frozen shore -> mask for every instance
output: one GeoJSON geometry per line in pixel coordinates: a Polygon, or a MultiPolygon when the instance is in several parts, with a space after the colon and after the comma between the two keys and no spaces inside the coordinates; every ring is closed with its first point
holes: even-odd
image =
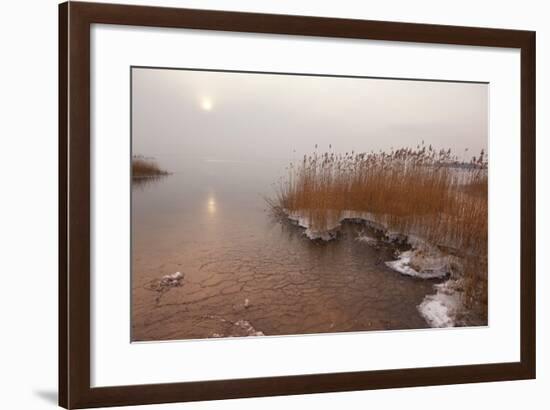
{"type": "Polygon", "coordinates": [[[293,224],[303,227],[304,233],[309,239],[326,241],[335,240],[343,222],[347,221],[362,224],[376,231],[380,238],[362,234],[355,239],[373,247],[380,242],[392,243],[407,245],[410,249],[398,252],[395,260],[385,262],[385,265],[393,270],[405,275],[422,279],[438,279],[449,278],[444,282],[434,285],[435,293],[426,296],[417,308],[419,312],[431,327],[452,327],[458,324],[458,318],[465,310],[463,303],[463,294],[460,281],[461,259],[456,256],[444,253],[436,246],[415,235],[408,235],[392,231],[378,221],[374,214],[349,211],[345,211],[330,219],[325,230],[314,229],[308,217],[297,212],[284,211],[287,217],[293,224]]]}
{"type": "Polygon", "coordinates": [[[427,295],[423,301],[418,307],[419,311],[431,327],[454,327],[457,323],[457,318],[462,307],[462,292],[457,290],[458,284],[456,280],[450,279],[448,281],[434,285],[436,293],[431,295],[427,295]]]}

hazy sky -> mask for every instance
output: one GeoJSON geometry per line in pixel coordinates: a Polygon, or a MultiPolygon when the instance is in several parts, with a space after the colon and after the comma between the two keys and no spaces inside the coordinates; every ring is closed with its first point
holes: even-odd
{"type": "Polygon", "coordinates": [[[450,148],[462,157],[465,148],[469,148],[469,155],[487,148],[488,128],[488,85],[415,81],[318,77],[287,75],[205,72],[155,69],[133,69],[133,153],[149,156],[181,155],[217,160],[236,160],[250,158],[279,158],[287,160],[294,156],[312,152],[316,143],[320,150],[328,149],[329,143],[337,153],[354,150],[358,152],[407,146],[414,147],[422,140],[439,148],[450,148]]]}

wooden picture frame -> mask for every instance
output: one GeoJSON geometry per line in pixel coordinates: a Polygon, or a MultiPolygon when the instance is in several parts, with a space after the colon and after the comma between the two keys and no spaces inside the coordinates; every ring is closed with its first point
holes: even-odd
{"type": "Polygon", "coordinates": [[[311,17],[119,5],[70,2],[59,5],[59,404],[66,408],[78,408],[145,404],[328,392],[525,379],[535,379],[535,65],[535,32],[525,31],[311,17]],[[90,250],[90,29],[94,23],[120,25],[182,28],[306,36],[315,36],[489,47],[505,47],[521,49],[521,358],[520,362],[371,371],[193,382],[92,388],[90,381],[91,357],[90,250]]]}

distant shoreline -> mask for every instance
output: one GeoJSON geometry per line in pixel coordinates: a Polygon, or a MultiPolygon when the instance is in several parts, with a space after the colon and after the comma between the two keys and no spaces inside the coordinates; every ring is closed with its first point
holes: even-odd
{"type": "Polygon", "coordinates": [[[131,170],[132,174],[132,179],[151,178],[169,175],[168,171],[161,169],[154,158],[149,158],[141,156],[134,156],[132,159],[132,166],[131,170]]]}
{"type": "Polygon", "coordinates": [[[150,179],[157,178],[159,177],[172,175],[172,173],[166,172],[159,174],[141,175],[132,175],[132,178],[133,180],[138,179],[150,179]]]}

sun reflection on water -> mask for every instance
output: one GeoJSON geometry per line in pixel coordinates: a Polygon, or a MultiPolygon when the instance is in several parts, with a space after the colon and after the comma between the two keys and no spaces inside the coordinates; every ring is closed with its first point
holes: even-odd
{"type": "Polygon", "coordinates": [[[215,214],[217,209],[216,208],[216,201],[214,197],[213,196],[209,196],[207,202],[207,209],[209,214],[215,214]]]}

